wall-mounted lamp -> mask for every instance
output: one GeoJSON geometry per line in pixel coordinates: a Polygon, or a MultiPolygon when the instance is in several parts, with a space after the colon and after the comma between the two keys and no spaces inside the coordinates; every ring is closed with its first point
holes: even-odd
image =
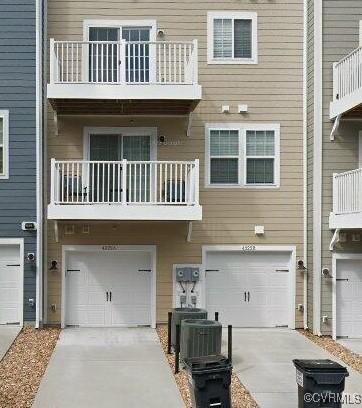
{"type": "Polygon", "coordinates": [[[331,276],[329,268],[325,267],[322,269],[322,273],[323,277],[328,278],[332,278],[332,276],[331,276]]]}
{"type": "Polygon", "coordinates": [[[51,265],[49,270],[57,271],[55,270],[59,269],[57,267],[57,262],[56,260],[52,260],[51,263],[51,265]]]}
{"type": "Polygon", "coordinates": [[[165,35],[165,33],[163,29],[159,29],[157,33],[157,36],[161,38],[163,38],[165,35]]]}

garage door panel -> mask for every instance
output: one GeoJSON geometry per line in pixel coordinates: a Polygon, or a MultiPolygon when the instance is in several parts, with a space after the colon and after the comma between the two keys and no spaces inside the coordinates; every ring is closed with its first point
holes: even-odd
{"type": "Polygon", "coordinates": [[[336,288],[336,336],[362,337],[362,260],[338,259],[337,264],[336,279],[337,277],[336,288]]]}
{"type": "Polygon", "coordinates": [[[0,245],[0,324],[3,324],[20,322],[21,310],[23,306],[20,297],[22,283],[21,280],[20,257],[20,250],[18,245],[0,245]]]}
{"type": "Polygon", "coordinates": [[[223,305],[228,306],[237,305],[242,302],[244,301],[244,292],[234,291],[229,292],[227,297],[225,298],[223,294],[217,291],[208,291],[207,294],[206,299],[208,307],[209,306],[216,306],[223,305]]]}
{"type": "Polygon", "coordinates": [[[251,253],[240,253],[235,252],[217,252],[207,254],[206,269],[212,270],[212,272],[206,272],[205,294],[207,310],[212,314],[216,311],[222,313],[223,324],[232,324],[236,327],[272,327],[276,325],[287,325],[289,321],[289,289],[290,273],[284,271],[289,271],[290,253],[263,252],[251,253]],[[244,291],[250,292],[250,301],[245,302],[244,291]],[[283,269],[283,274],[275,271],[279,269],[283,269]],[[219,272],[213,272],[218,268],[219,272]]]}
{"type": "Polygon", "coordinates": [[[80,271],[67,274],[67,324],[99,326],[151,324],[151,273],[139,272],[139,269],[149,270],[151,266],[151,257],[149,253],[137,251],[126,252],[122,251],[98,252],[85,252],[80,251],[69,256],[67,268],[80,271]],[[112,293],[112,299],[105,295],[112,293]]]}

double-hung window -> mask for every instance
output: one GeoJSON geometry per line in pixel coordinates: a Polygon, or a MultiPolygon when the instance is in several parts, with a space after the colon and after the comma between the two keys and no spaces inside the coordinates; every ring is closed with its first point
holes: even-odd
{"type": "Polygon", "coordinates": [[[279,138],[280,126],[276,124],[207,124],[206,129],[206,186],[212,187],[279,187],[279,138]]]}
{"type": "Polygon", "coordinates": [[[4,111],[0,110],[0,179],[7,179],[9,176],[9,119],[9,115],[8,111],[4,111]]]}
{"type": "Polygon", "coordinates": [[[254,12],[208,12],[208,64],[253,64],[257,63],[257,14],[254,12]]]}

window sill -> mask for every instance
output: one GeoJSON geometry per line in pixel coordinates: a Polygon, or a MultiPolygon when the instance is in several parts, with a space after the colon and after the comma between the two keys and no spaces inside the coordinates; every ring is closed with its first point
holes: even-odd
{"type": "Polygon", "coordinates": [[[208,59],[208,65],[254,65],[258,64],[258,62],[256,58],[252,58],[250,59],[208,59]]]}
{"type": "Polygon", "coordinates": [[[261,184],[254,184],[250,185],[242,184],[237,185],[233,184],[207,184],[206,183],[205,188],[211,189],[215,188],[216,189],[258,189],[262,190],[275,189],[279,189],[281,185],[277,184],[272,184],[274,185],[268,184],[263,185],[261,184]]]}

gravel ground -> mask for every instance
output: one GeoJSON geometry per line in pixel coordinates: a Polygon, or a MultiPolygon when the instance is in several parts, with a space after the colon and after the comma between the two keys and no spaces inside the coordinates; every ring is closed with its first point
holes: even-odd
{"type": "Polygon", "coordinates": [[[21,332],[0,363],[0,408],[29,408],[31,407],[40,383],[59,336],[60,330],[55,328],[40,329],[35,329],[31,327],[26,327],[21,332]]]}
{"type": "Polygon", "coordinates": [[[307,330],[299,330],[300,333],[305,336],[310,340],[338,358],[358,372],[362,374],[362,356],[353,352],[342,345],[335,341],[329,336],[317,336],[313,334],[307,330]]]}
{"type": "MultiPolygon", "coordinates": [[[[258,406],[250,394],[240,382],[236,375],[234,373],[232,376],[231,390],[232,394],[232,408],[258,408],[258,406]]],[[[180,391],[186,407],[191,407],[191,402],[190,395],[186,373],[183,369],[178,374],[174,374],[175,379],[180,391]]],[[[159,336],[161,344],[172,371],[174,373],[174,354],[168,355],[167,352],[167,327],[161,326],[157,328],[157,332],[159,336]]]]}

